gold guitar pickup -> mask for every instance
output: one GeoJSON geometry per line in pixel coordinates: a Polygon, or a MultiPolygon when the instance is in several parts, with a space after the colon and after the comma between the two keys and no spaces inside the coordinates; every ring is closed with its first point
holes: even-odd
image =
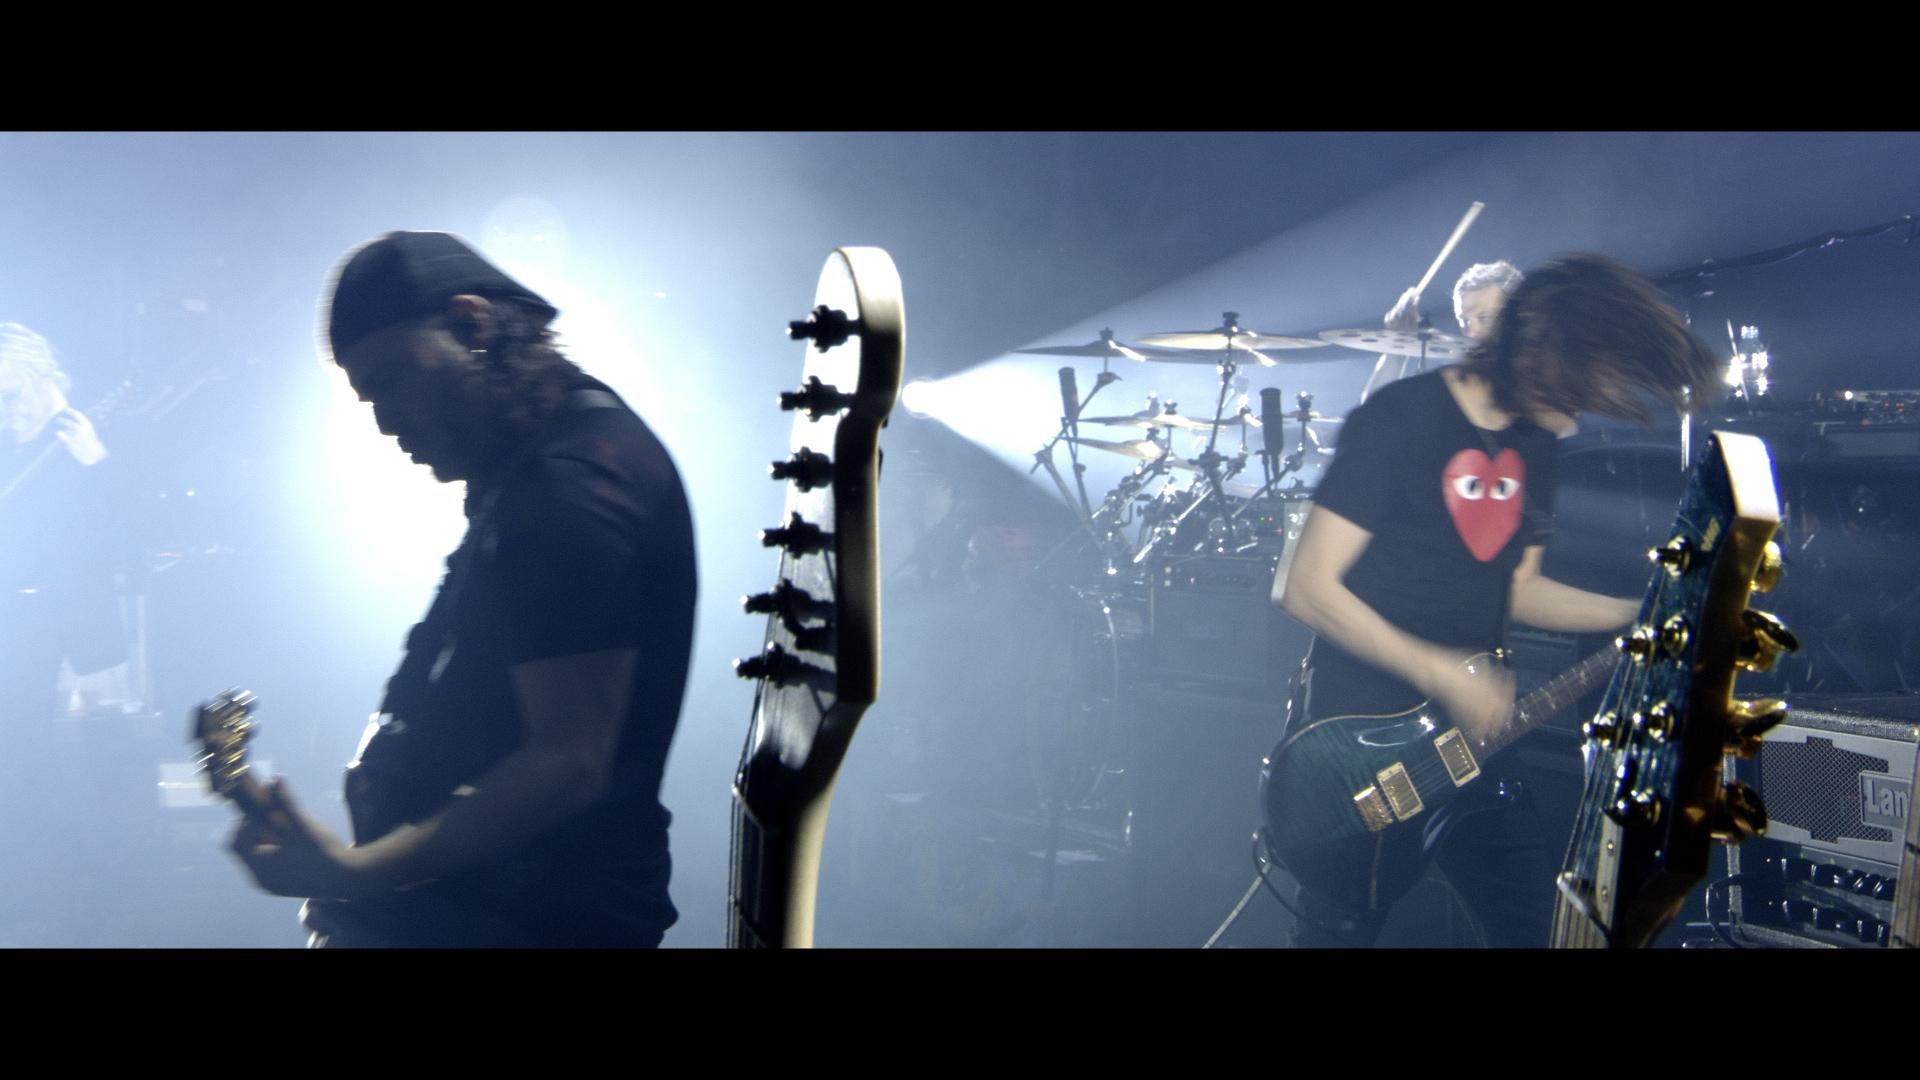
{"type": "Polygon", "coordinates": [[[1401,821],[1407,820],[1421,812],[1425,808],[1416,787],[1402,764],[1397,762],[1376,774],[1376,779],[1395,815],[1401,821]]]}
{"type": "Polygon", "coordinates": [[[1450,729],[1434,739],[1434,746],[1456,787],[1464,785],[1480,775],[1480,769],[1470,749],[1468,742],[1457,729],[1450,729]]]}

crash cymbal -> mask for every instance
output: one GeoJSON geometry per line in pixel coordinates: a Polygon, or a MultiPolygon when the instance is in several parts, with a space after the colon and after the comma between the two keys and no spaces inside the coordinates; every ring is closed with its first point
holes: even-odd
{"type": "Polygon", "coordinates": [[[1038,346],[1015,350],[1016,353],[1027,354],[1097,358],[1121,358],[1138,362],[1157,358],[1161,350],[1140,346],[1134,346],[1114,339],[1111,330],[1102,330],[1100,338],[1086,344],[1038,346]]]}
{"type": "MultiPolygon", "coordinates": [[[[1421,332],[1384,329],[1337,329],[1320,332],[1319,337],[1328,342],[1369,353],[1411,357],[1422,356],[1421,332]]],[[[1474,343],[1464,338],[1436,331],[1429,331],[1426,337],[1424,354],[1427,358],[1442,361],[1455,361],[1463,358],[1474,343]]]]}
{"type": "Polygon", "coordinates": [[[1166,448],[1151,440],[1145,439],[1126,442],[1115,442],[1081,437],[1066,440],[1079,445],[1104,450],[1139,460],[1152,462],[1164,459],[1167,466],[1175,468],[1192,469],[1197,467],[1193,462],[1167,453],[1166,448]]]}

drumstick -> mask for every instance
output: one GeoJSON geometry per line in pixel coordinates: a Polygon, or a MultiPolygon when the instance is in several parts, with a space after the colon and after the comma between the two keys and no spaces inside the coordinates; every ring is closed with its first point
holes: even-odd
{"type": "Polygon", "coordinates": [[[1439,254],[1413,291],[1416,296],[1422,294],[1429,283],[1484,207],[1484,203],[1475,200],[1463,217],[1439,254]]]}

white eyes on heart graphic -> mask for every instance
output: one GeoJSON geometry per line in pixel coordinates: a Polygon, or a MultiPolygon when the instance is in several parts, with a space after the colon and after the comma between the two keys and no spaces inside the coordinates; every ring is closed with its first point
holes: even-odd
{"type": "Polygon", "coordinates": [[[1478,500],[1489,497],[1497,501],[1505,501],[1511,499],[1519,490],[1519,481],[1511,477],[1498,477],[1489,492],[1481,477],[1473,474],[1463,474],[1453,478],[1451,483],[1454,493],[1463,499],[1478,500]]]}

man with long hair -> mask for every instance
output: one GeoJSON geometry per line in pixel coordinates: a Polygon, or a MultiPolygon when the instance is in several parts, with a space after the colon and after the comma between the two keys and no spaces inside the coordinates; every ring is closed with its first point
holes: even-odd
{"type": "MultiPolygon", "coordinates": [[[[1286,609],[1316,633],[1305,671],[1307,718],[1391,714],[1434,700],[1474,744],[1484,743],[1507,723],[1513,704],[1513,680],[1500,670],[1472,676],[1461,661],[1501,645],[1508,619],[1556,632],[1600,632],[1623,627],[1637,614],[1638,600],[1597,595],[1552,581],[1540,574],[1543,546],[1551,532],[1556,440],[1584,410],[1646,423],[1648,397],[1676,404],[1715,387],[1716,360],[1644,277],[1605,257],[1582,254],[1556,259],[1528,273],[1507,298],[1494,329],[1461,363],[1388,385],[1350,416],[1298,544],[1283,594],[1286,609]]],[[[1496,755],[1477,784],[1431,815],[1423,830],[1388,830],[1371,865],[1356,865],[1348,879],[1306,894],[1296,941],[1310,945],[1371,945],[1393,903],[1410,889],[1433,856],[1495,945],[1545,945],[1551,918],[1553,865],[1527,800],[1499,779],[1505,760],[1496,755]]]]}
{"type": "Polygon", "coordinates": [[[408,635],[406,653],[346,779],[356,843],[344,844],[303,813],[284,784],[272,784],[269,820],[243,823],[232,847],[261,886],[273,893],[311,898],[304,917],[318,944],[432,946],[655,946],[677,915],[668,895],[668,813],[657,796],[687,677],[696,586],[691,516],[680,478],[667,451],[629,406],[554,348],[553,307],[446,233],[397,232],[361,246],[335,277],[328,317],[330,351],[385,433],[443,482],[465,480],[468,530],[424,619],[408,635]]]}

